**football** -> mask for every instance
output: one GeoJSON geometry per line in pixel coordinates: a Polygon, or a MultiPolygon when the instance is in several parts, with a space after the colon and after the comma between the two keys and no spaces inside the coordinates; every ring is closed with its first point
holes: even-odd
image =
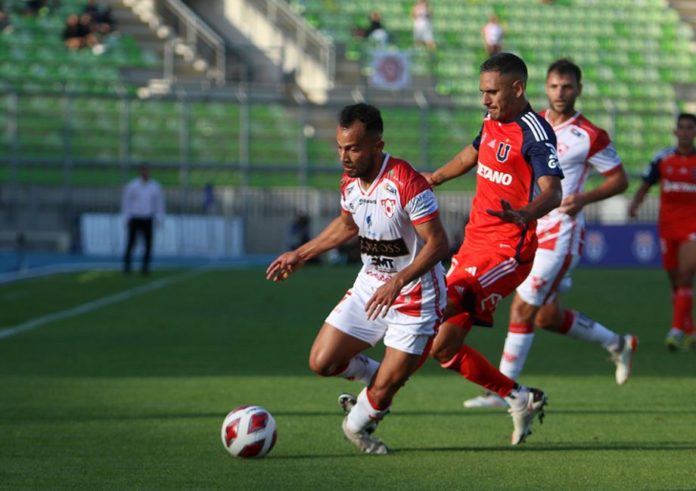
{"type": "Polygon", "coordinates": [[[275,421],[271,414],[262,407],[253,405],[239,406],[230,412],[225,418],[221,430],[221,437],[223,445],[232,456],[243,458],[257,458],[262,457],[269,453],[275,444],[277,434],[275,421]]]}

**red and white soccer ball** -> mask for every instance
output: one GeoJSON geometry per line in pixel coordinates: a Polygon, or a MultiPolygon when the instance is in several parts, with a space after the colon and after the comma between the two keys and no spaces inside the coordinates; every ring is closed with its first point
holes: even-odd
{"type": "Polygon", "coordinates": [[[276,442],[277,433],[275,420],[269,412],[260,406],[246,405],[232,410],[225,418],[221,430],[221,436],[222,442],[228,452],[234,457],[247,458],[255,458],[262,457],[271,451],[276,442]]]}

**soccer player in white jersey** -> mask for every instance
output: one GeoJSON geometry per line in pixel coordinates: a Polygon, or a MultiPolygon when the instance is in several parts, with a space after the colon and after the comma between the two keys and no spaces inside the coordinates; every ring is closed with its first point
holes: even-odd
{"type": "MultiPolygon", "coordinates": [[[[552,126],[556,134],[560,165],[565,178],[562,182],[563,198],[561,205],[538,221],[537,230],[539,244],[530,274],[518,288],[511,304],[509,326],[499,367],[502,373],[515,380],[519,378],[533,342],[535,326],[571,337],[599,344],[609,351],[616,366],[615,374],[616,384],[623,385],[630,376],[632,358],[639,341],[634,335],[619,335],[596,321],[577,311],[562,308],[558,296],[571,287],[571,273],[580,259],[585,223],[582,208],[588,204],[606,199],[625,191],[628,181],[620,159],[607,133],[594,125],[575,109],[575,101],[582,89],[580,68],[569,59],[560,59],[551,64],[547,70],[546,91],[550,107],[541,114],[552,126]],[[603,183],[589,191],[584,190],[587,177],[592,168],[603,176],[603,183]]],[[[464,406],[468,408],[487,407],[506,407],[506,402],[496,394],[487,391],[481,396],[465,401],[464,406]]]]}
{"type": "Polygon", "coordinates": [[[296,249],[281,255],[267,268],[267,279],[279,281],[296,271],[308,260],[333,248],[358,235],[363,265],[353,286],[331,312],[318,333],[310,352],[309,367],[321,376],[340,376],[367,385],[357,397],[342,397],[339,401],[346,412],[342,427],[345,437],[360,450],[370,454],[387,454],[389,449],[372,434],[376,423],[387,414],[395,394],[427,357],[432,337],[441,320],[446,301],[445,271],[440,261],[448,254],[448,240],[440,219],[435,195],[427,181],[406,162],[383,152],[383,124],[378,108],[361,103],[347,106],[341,112],[336,134],[338,152],[344,171],[341,183],[341,213],[318,236],[296,249]],[[381,364],[361,353],[382,338],[386,348],[381,364]]]}

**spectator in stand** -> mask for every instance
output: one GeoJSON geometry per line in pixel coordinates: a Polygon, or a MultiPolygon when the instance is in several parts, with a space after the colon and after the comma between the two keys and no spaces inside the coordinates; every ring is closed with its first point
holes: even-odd
{"type": "Polygon", "coordinates": [[[487,54],[489,57],[502,51],[502,42],[504,34],[504,31],[496,15],[491,15],[488,20],[488,21],[482,28],[481,32],[487,54]]]}
{"type": "Polygon", "coordinates": [[[97,0],[89,0],[83,11],[83,14],[90,14],[93,29],[96,33],[104,35],[113,32],[116,26],[109,6],[103,6],[98,4],[97,0]]]}
{"type": "Polygon", "coordinates": [[[413,22],[413,31],[414,41],[417,45],[422,44],[431,50],[435,50],[436,46],[433,35],[431,19],[432,17],[432,10],[427,0],[420,0],[412,7],[411,15],[413,22]]]}
{"type": "Polygon", "coordinates": [[[81,22],[81,18],[76,14],[70,14],[67,19],[65,27],[62,34],[62,39],[67,47],[72,50],[76,50],[90,45],[90,39],[93,39],[93,35],[89,26],[81,22]]]}
{"type": "Polygon", "coordinates": [[[364,33],[364,38],[372,41],[380,45],[386,45],[389,41],[389,36],[382,23],[381,14],[377,10],[370,13],[370,24],[364,33]]]}
{"type": "Polygon", "coordinates": [[[2,5],[0,5],[0,32],[1,32],[7,27],[10,25],[9,18],[4,10],[2,5]]]}
{"type": "Polygon", "coordinates": [[[42,0],[23,0],[21,3],[23,4],[22,11],[24,15],[38,15],[43,6],[45,2],[42,0]]]}

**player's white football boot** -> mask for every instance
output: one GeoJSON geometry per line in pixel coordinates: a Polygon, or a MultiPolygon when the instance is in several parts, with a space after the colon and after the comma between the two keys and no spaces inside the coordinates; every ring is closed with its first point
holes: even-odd
{"type": "Polygon", "coordinates": [[[342,427],[343,432],[347,440],[363,452],[373,455],[385,455],[389,453],[388,447],[379,439],[369,434],[364,430],[356,433],[351,431],[347,426],[347,420],[348,416],[346,415],[343,420],[342,427]]]}
{"type": "Polygon", "coordinates": [[[682,338],[684,337],[682,331],[675,329],[671,329],[668,333],[665,339],[665,344],[668,350],[672,352],[676,352],[680,350],[682,345],[683,340],[682,338]]]}
{"type": "MultiPolygon", "coordinates": [[[[343,410],[345,415],[348,415],[353,406],[357,405],[357,398],[355,395],[348,393],[341,393],[338,398],[338,402],[343,410]]],[[[373,421],[363,430],[370,434],[375,432],[377,428],[379,421],[373,421]]]]}
{"type": "Polygon", "coordinates": [[[471,399],[465,400],[462,405],[466,408],[487,408],[508,407],[508,405],[503,398],[499,396],[499,395],[489,391],[485,391],[482,395],[471,399]]]}
{"type": "Polygon", "coordinates": [[[512,416],[514,429],[512,434],[511,445],[518,445],[524,442],[527,436],[531,434],[531,429],[534,418],[538,415],[540,424],[543,423],[544,414],[544,408],[547,403],[547,398],[543,391],[533,388],[521,388],[516,397],[511,396],[505,397],[510,406],[509,413],[512,416]]]}
{"type": "Polygon", "coordinates": [[[624,336],[624,341],[622,349],[618,352],[612,354],[612,359],[616,366],[615,377],[617,385],[624,385],[628,380],[631,373],[633,356],[638,347],[639,341],[637,337],[629,334],[624,336]]]}

